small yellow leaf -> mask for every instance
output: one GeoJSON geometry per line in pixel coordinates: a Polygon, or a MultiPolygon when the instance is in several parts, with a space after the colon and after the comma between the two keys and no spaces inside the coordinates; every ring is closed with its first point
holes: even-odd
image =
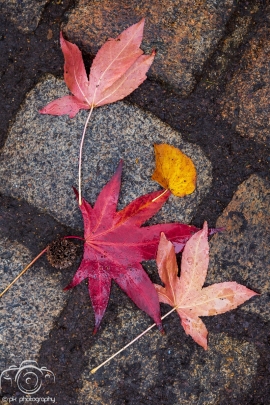
{"type": "Polygon", "coordinates": [[[156,162],[156,167],[152,177],[152,179],[158,182],[163,187],[170,190],[175,195],[179,197],[183,197],[188,194],[191,194],[195,190],[196,184],[196,169],[191,159],[175,147],[167,144],[155,144],[154,146],[156,162]]]}

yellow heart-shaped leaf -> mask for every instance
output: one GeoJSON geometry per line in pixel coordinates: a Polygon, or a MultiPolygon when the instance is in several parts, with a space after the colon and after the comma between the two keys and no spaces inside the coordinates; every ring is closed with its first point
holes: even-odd
{"type": "Polygon", "coordinates": [[[170,190],[175,195],[179,197],[183,197],[188,194],[191,194],[195,190],[196,184],[196,169],[191,159],[177,148],[167,144],[155,144],[154,146],[156,163],[156,167],[152,177],[152,179],[158,182],[163,187],[170,190]]]}

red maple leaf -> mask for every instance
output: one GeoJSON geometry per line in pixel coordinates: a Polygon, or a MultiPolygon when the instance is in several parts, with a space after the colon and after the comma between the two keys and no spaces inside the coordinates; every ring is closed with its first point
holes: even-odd
{"type": "Polygon", "coordinates": [[[74,117],[80,109],[91,109],[91,107],[97,107],[123,99],[138,87],[146,78],[146,73],[154,60],[155,52],[153,51],[151,55],[144,55],[140,47],[143,35],[144,18],[138,23],[133,25],[124,31],[115,39],[110,38],[100,49],[95,58],[91,67],[89,80],[87,76],[81,52],[77,46],[64,39],[60,32],[60,41],[65,60],[64,69],[64,79],[69,89],[73,95],[67,95],[52,102],[38,112],[43,114],[60,115],[69,114],[70,118],[74,117]]]}
{"type": "Polygon", "coordinates": [[[122,162],[120,162],[115,174],[100,193],[93,208],[88,202],[83,199],[80,208],[83,217],[85,241],[83,259],[72,281],[65,289],[74,287],[87,278],[89,292],[95,315],[95,326],[94,333],[97,331],[107,306],[110,293],[111,283],[113,279],[139,308],[143,310],[152,317],[160,329],[162,329],[159,300],[154,286],[140,263],[145,260],[155,259],[161,232],[164,232],[173,243],[177,252],[181,251],[191,235],[198,231],[197,227],[177,223],[173,223],[140,227],[143,223],[158,211],[169,197],[170,192],[157,191],[142,196],[136,199],[120,211],[116,211],[121,182],[122,162]]]}
{"type": "Polygon", "coordinates": [[[235,308],[254,296],[259,294],[235,282],[226,282],[214,284],[204,288],[202,288],[206,278],[209,260],[209,247],[207,235],[207,223],[205,223],[203,229],[192,236],[186,244],[182,256],[180,279],[177,275],[178,269],[174,249],[172,243],[166,239],[164,234],[161,235],[157,256],[157,264],[160,277],[165,286],[155,285],[159,297],[159,301],[175,308],[181,319],[182,325],[186,333],[192,337],[195,341],[205,349],[207,349],[207,328],[199,317],[202,316],[211,316],[227,312],[235,308]]]}

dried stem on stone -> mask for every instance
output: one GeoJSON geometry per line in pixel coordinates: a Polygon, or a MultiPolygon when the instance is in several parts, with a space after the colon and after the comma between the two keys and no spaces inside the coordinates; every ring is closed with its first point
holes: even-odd
{"type": "MultiPolygon", "coordinates": [[[[153,324],[145,330],[143,332],[130,342],[121,349],[114,354],[105,361],[98,366],[99,367],[94,368],[89,372],[92,374],[94,374],[98,369],[102,367],[111,360],[123,351],[130,346],[139,339],[145,334],[153,328],[153,327],[157,325],[155,323],[153,324]]],[[[177,309],[177,307],[175,307],[172,309],[167,313],[160,318],[163,320],[165,318],[177,309]]]]}
{"type": "Polygon", "coordinates": [[[79,167],[78,171],[79,171],[78,178],[78,182],[79,200],[79,205],[83,204],[82,203],[81,183],[81,179],[82,163],[82,153],[85,136],[87,127],[88,124],[94,108],[94,104],[92,103],[90,111],[86,120],[85,124],[81,141],[80,145],[79,158],[79,167]]]}
{"type": "MultiPolygon", "coordinates": [[[[5,289],[1,294],[0,292],[0,299],[12,286],[36,261],[45,253],[46,253],[49,247],[48,245],[44,250],[43,250],[27,265],[19,274],[5,289]]],[[[63,239],[75,239],[84,240],[84,238],[77,236],[65,236],[67,237],[63,237],[63,239]]]]}
{"type": "Polygon", "coordinates": [[[38,254],[21,272],[5,289],[0,295],[0,298],[4,295],[17,280],[33,265],[47,250],[48,248],[47,246],[43,251],[38,254]]]}

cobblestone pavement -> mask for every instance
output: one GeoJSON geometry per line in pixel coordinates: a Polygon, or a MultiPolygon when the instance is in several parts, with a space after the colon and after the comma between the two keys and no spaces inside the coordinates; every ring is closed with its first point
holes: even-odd
{"type": "MultiPolygon", "coordinates": [[[[68,292],[63,291],[78,266],[83,250],[79,243],[77,262],[70,269],[57,271],[42,257],[0,300],[0,364],[1,384],[8,367],[30,360],[54,373],[55,383],[50,377],[34,395],[25,395],[13,370],[13,381],[4,382],[0,395],[0,403],[27,403],[39,400],[60,405],[156,404],[169,405],[270,405],[270,313],[269,264],[270,198],[269,175],[270,151],[269,118],[270,106],[269,55],[270,7],[265,1],[197,0],[152,2],[148,1],[68,0],[25,0],[8,2],[0,0],[0,104],[0,177],[0,268],[1,290],[50,242],[63,235],[83,235],[82,222],[71,187],[77,183],[78,145],[87,113],[82,111],[73,119],[40,115],[37,111],[50,101],[67,93],[63,78],[63,60],[59,43],[59,31],[63,31],[66,38],[78,44],[82,50],[87,69],[102,42],[146,16],[144,51],[157,48],[157,56],[146,82],[125,100],[95,110],[87,133],[83,165],[83,194],[92,203],[115,169],[119,160],[124,159],[123,179],[119,204],[120,208],[136,197],[158,187],[150,179],[154,166],[153,143],[166,142],[179,147],[193,159],[198,172],[197,191],[181,200],[173,197],[149,223],[180,221],[201,226],[206,219],[210,226],[224,226],[226,231],[213,237],[210,242],[210,265],[206,284],[234,280],[261,294],[239,308],[220,316],[203,318],[209,332],[209,348],[206,352],[185,334],[175,313],[164,320],[166,335],[162,336],[154,329],[93,376],[90,371],[150,325],[151,321],[114,284],[108,308],[99,332],[92,337],[93,314],[85,282],[68,292]]],[[[155,262],[144,262],[144,267],[153,281],[157,281],[155,262]]]]}

